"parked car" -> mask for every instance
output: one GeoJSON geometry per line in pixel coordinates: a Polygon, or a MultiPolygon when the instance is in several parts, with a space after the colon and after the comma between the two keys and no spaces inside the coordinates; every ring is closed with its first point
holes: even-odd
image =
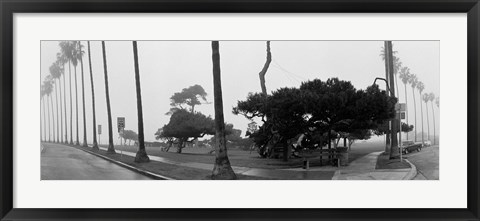
{"type": "Polygon", "coordinates": [[[416,143],[412,141],[407,140],[402,142],[402,152],[403,154],[407,154],[415,151],[420,152],[422,148],[422,144],[420,143],[416,143]]]}
{"type": "Polygon", "coordinates": [[[427,140],[428,141],[424,141],[424,146],[426,147],[431,146],[431,141],[427,140]]]}

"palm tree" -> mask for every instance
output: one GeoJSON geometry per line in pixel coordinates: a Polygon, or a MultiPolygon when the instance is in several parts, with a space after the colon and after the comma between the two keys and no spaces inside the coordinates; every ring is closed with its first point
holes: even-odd
{"type": "Polygon", "coordinates": [[[72,46],[71,42],[67,41],[63,41],[58,45],[60,45],[62,56],[68,61],[69,65],[69,77],[70,105],[70,144],[73,145],[73,114],[72,99],[71,70],[71,62],[73,58],[73,52],[74,48],[72,46]]]}
{"type": "MultiPolygon", "coordinates": [[[[408,114],[408,106],[407,91],[407,87],[406,87],[410,77],[410,71],[408,67],[402,67],[400,70],[399,78],[401,79],[404,84],[405,98],[405,102],[407,106],[406,116],[406,120],[408,126],[409,125],[408,114]]],[[[408,132],[406,132],[406,138],[408,141],[408,132]]]]}
{"type": "MultiPolygon", "coordinates": [[[[68,134],[67,127],[67,115],[66,108],[67,110],[66,103],[66,92],[65,73],[65,63],[67,62],[67,58],[61,53],[57,53],[57,61],[56,61],[59,65],[60,66],[61,64],[62,73],[61,73],[63,76],[63,86],[64,84],[63,91],[63,110],[64,114],[61,114],[61,121],[63,126],[63,116],[65,116],[64,126],[65,130],[65,138],[64,142],[67,143],[68,143],[68,137],[67,139],[68,134]]],[[[60,92],[62,91],[61,86],[61,84],[59,84],[60,86],[60,92]]],[[[62,135],[63,137],[63,133],[62,131],[62,135]]]]}
{"type": "Polygon", "coordinates": [[[135,76],[136,87],[137,103],[138,126],[139,131],[138,136],[139,148],[136,154],[135,161],[136,162],[138,163],[149,162],[150,160],[146,152],[144,142],[144,137],[143,114],[142,106],[141,93],[141,87],[140,83],[139,66],[138,59],[137,42],[133,40],[133,50],[134,58],[135,76]]]}
{"type": "Polygon", "coordinates": [[[225,126],[223,112],[223,106],[221,84],[220,56],[219,49],[219,41],[212,41],[212,54],[213,72],[214,98],[215,120],[215,128],[216,132],[215,137],[216,137],[215,152],[216,157],[214,167],[211,178],[214,179],[236,179],[236,176],[232,168],[228,158],[226,145],[225,130],[225,126]]]}
{"type": "MultiPolygon", "coordinates": [[[[395,55],[399,52],[393,50],[392,52],[393,62],[394,76],[396,77],[398,72],[401,68],[402,67],[402,63],[398,57],[395,55]]],[[[381,47],[381,51],[380,56],[381,56],[383,61],[385,61],[385,59],[387,56],[387,52],[385,49],[385,47],[381,47]]],[[[396,90],[398,93],[398,83],[395,79],[396,90]]],[[[386,71],[388,74],[388,66],[386,61],[386,71]]],[[[389,81],[389,77],[387,75],[387,81],[389,81]]],[[[393,45],[392,43],[392,47],[393,49],[393,45]]]]}
{"type": "Polygon", "coordinates": [[[45,98],[44,100],[46,93],[45,86],[43,83],[41,86],[41,101],[43,108],[43,137],[43,142],[45,142],[47,141],[46,136],[46,119],[45,102],[45,98]]]}
{"type": "Polygon", "coordinates": [[[96,118],[95,103],[95,99],[94,84],[92,70],[91,59],[90,42],[88,41],[87,40],[88,50],[89,67],[91,84],[92,96],[92,103],[93,121],[93,144],[92,149],[97,150],[99,149],[98,146],[96,134],[96,118]]]}
{"type": "MultiPolygon", "coordinates": [[[[420,100],[421,98],[422,100],[422,93],[425,87],[423,83],[424,82],[418,81],[417,86],[416,84],[417,91],[418,89],[420,96],[420,100]]],[[[423,122],[424,124],[423,115],[423,109],[422,105],[421,100],[420,101],[421,112],[422,126],[422,145],[424,142],[424,131],[423,122]]]]}
{"type": "Polygon", "coordinates": [[[107,153],[115,153],[115,151],[113,141],[112,121],[111,114],[110,102],[109,91],[108,82],[107,65],[106,56],[105,43],[106,42],[102,41],[102,45],[103,59],[104,66],[105,86],[106,97],[107,109],[108,121],[109,141],[109,145],[107,151],[107,153]]]}
{"type": "Polygon", "coordinates": [[[44,86],[44,94],[47,95],[47,105],[46,103],[47,108],[47,112],[48,130],[48,142],[51,142],[52,136],[51,130],[50,111],[50,101],[49,99],[52,92],[53,87],[52,84],[51,77],[49,74],[44,80],[43,84],[44,86]]]}
{"type": "Polygon", "coordinates": [[[417,121],[416,108],[415,91],[416,87],[418,83],[418,79],[416,75],[414,74],[410,74],[409,79],[408,77],[408,82],[411,86],[412,87],[412,91],[414,102],[413,101],[414,107],[415,125],[414,130],[415,142],[417,142],[417,124],[416,126],[417,121]]]}
{"type": "Polygon", "coordinates": [[[60,68],[55,61],[49,68],[50,74],[51,75],[54,86],[55,91],[56,103],[56,138],[55,142],[60,142],[59,129],[59,118],[58,99],[58,93],[56,85],[56,79],[59,79],[61,74],[61,72],[60,68]]]}
{"type": "MultiPolygon", "coordinates": [[[[53,76],[58,80],[59,92],[59,102],[57,99],[57,103],[59,103],[60,109],[59,108],[59,114],[58,111],[57,109],[57,115],[58,113],[60,116],[60,136],[59,138],[61,143],[63,143],[64,142],[63,137],[63,113],[62,96],[61,77],[63,73],[63,69],[61,64],[58,60],[50,67],[50,71],[53,76]]],[[[58,115],[57,116],[57,123],[58,121],[58,115]]]]}
{"type": "Polygon", "coordinates": [[[435,126],[435,119],[434,108],[433,103],[435,99],[435,95],[434,93],[430,93],[429,96],[429,100],[431,103],[432,116],[433,120],[432,119],[433,123],[433,131],[434,135],[433,140],[433,145],[435,145],[435,139],[436,135],[435,126]]]}
{"type": "Polygon", "coordinates": [[[78,49],[77,47],[77,43],[76,41],[72,41],[71,43],[73,48],[72,53],[73,51],[72,58],[72,63],[74,67],[74,75],[75,92],[75,96],[76,106],[75,104],[76,110],[76,140],[75,145],[80,146],[79,139],[78,112],[78,91],[77,74],[77,70],[78,62],[82,54],[78,49]]]}
{"type": "Polygon", "coordinates": [[[84,78],[83,61],[82,56],[83,58],[84,51],[82,50],[83,46],[82,47],[81,41],[78,41],[78,53],[80,62],[81,70],[81,75],[82,91],[82,95],[83,113],[83,127],[84,131],[83,136],[83,142],[82,146],[84,147],[88,147],[87,143],[86,126],[86,122],[85,103],[85,95],[84,78]]]}
{"type": "Polygon", "coordinates": [[[424,102],[425,102],[426,109],[427,121],[427,141],[430,141],[429,121],[428,110],[428,101],[430,100],[429,98],[429,94],[427,93],[428,94],[423,94],[423,98],[422,96],[424,102]]]}

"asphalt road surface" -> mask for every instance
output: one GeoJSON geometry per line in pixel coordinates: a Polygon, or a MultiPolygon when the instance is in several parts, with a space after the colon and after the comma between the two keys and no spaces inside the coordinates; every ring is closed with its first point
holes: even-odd
{"type": "Polygon", "coordinates": [[[72,147],[59,144],[43,144],[41,156],[41,180],[151,180],[150,178],[127,169],[105,160],[98,157],[72,147]]]}
{"type": "Polygon", "coordinates": [[[422,148],[421,152],[416,152],[406,155],[407,159],[416,166],[417,170],[417,176],[413,179],[418,180],[439,180],[439,146],[433,146],[429,147],[422,148]]]}

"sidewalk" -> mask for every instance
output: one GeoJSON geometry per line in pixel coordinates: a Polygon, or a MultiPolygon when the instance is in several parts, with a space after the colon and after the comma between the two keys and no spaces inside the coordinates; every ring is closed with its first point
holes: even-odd
{"type": "MultiPolygon", "coordinates": [[[[411,168],[403,169],[375,169],[378,156],[383,152],[373,152],[354,161],[345,167],[336,167],[330,166],[312,167],[308,170],[300,168],[278,169],[267,169],[233,166],[231,167],[237,175],[242,175],[250,177],[256,177],[260,179],[289,180],[404,180],[413,179],[417,172],[415,166],[406,160],[410,164],[411,168]]],[[[181,168],[191,168],[208,172],[213,170],[213,164],[209,164],[196,162],[181,162],[157,156],[149,155],[151,161],[170,165],[181,168]]],[[[123,164],[125,164],[116,160],[80,147],[75,147],[80,149],[85,150],[101,157],[123,164]]],[[[121,153],[117,150],[117,155],[122,155],[130,157],[135,157],[136,153],[125,151],[121,153]]],[[[106,151],[106,148],[100,146],[100,149],[106,151]]],[[[168,174],[161,174],[163,175],[172,177],[168,174]]]]}
{"type": "Polygon", "coordinates": [[[383,152],[373,152],[352,162],[346,167],[344,167],[336,171],[332,179],[335,180],[409,180],[414,178],[417,172],[416,167],[407,160],[404,160],[410,164],[411,168],[403,169],[376,169],[377,157],[383,152]]]}
{"type": "MultiPolygon", "coordinates": [[[[313,168],[309,170],[305,170],[300,168],[288,169],[267,169],[244,167],[232,166],[232,168],[236,174],[242,174],[240,175],[259,177],[269,179],[294,180],[330,180],[333,176],[335,172],[338,168],[330,166],[325,166],[317,168],[313,168]]],[[[182,167],[186,167],[211,171],[213,170],[213,164],[208,164],[196,162],[188,162],[188,163],[176,161],[162,157],[149,155],[150,160],[174,165],[182,167]]],[[[136,153],[126,151],[121,152],[116,154],[122,154],[128,156],[135,157],[136,153]]],[[[106,151],[108,149],[103,147],[98,147],[102,150],[106,151]]]]}

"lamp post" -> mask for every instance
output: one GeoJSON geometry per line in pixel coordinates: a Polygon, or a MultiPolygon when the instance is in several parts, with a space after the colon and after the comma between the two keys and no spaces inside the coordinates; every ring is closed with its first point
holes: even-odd
{"type": "MultiPolygon", "coordinates": [[[[403,161],[402,151],[401,144],[401,133],[402,129],[401,124],[402,126],[401,119],[401,114],[400,105],[397,101],[398,107],[396,105],[395,109],[398,114],[399,126],[399,141],[398,146],[400,149],[400,161],[403,161]]],[[[373,85],[375,85],[377,80],[381,80],[385,81],[387,90],[389,91],[393,98],[394,96],[394,91],[392,91],[388,84],[388,81],[384,78],[376,77],[373,83],[373,85]]],[[[396,136],[396,130],[395,132],[393,127],[391,130],[392,141],[393,141],[393,137],[396,136]]]]}

